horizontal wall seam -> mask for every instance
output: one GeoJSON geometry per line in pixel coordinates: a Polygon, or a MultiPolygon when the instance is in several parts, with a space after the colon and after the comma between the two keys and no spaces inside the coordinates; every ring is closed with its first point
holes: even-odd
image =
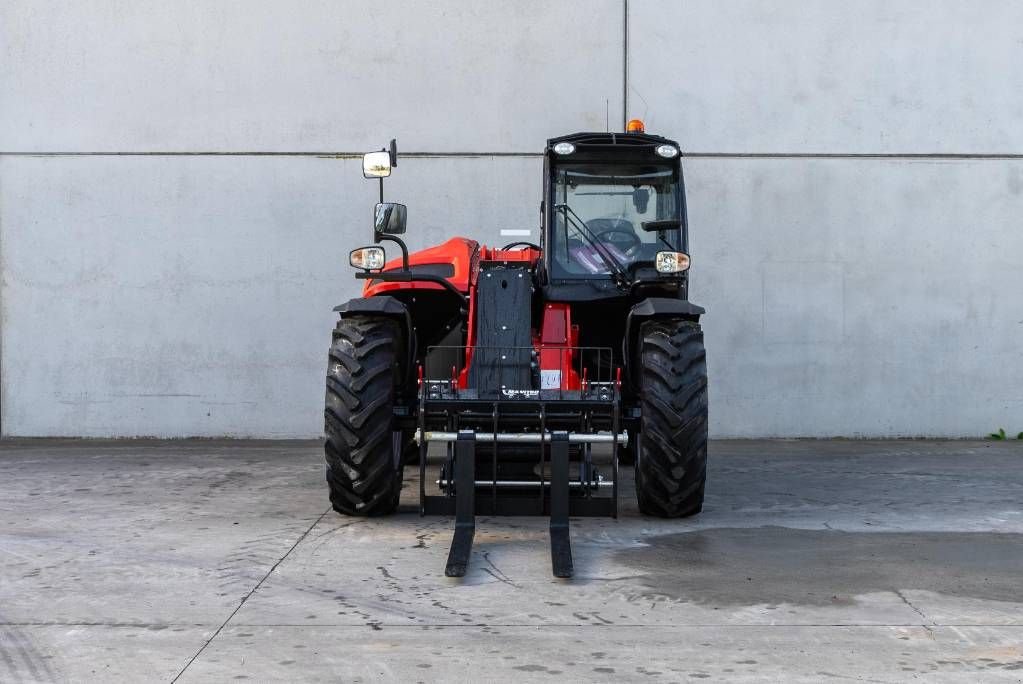
{"type": "MultiPolygon", "coordinates": [[[[365,152],[345,152],[311,151],[307,152],[289,151],[274,152],[268,151],[144,151],[134,152],[112,151],[84,152],[0,152],[0,156],[25,157],[78,157],[101,156],[158,156],[179,157],[183,156],[294,157],[311,157],[337,159],[357,159],[362,157],[365,152]]],[[[399,158],[443,158],[518,157],[541,157],[543,153],[491,152],[408,152],[400,151],[399,158]]]]}
{"type": "MultiPolygon", "coordinates": [[[[780,152],[758,153],[724,152],[705,152],[693,151],[681,153],[684,158],[761,159],[896,159],[975,160],[1023,160],[1023,153],[854,153],[780,152]]],[[[15,157],[165,157],[212,156],[239,157],[309,157],[335,159],[358,159],[364,152],[288,151],[277,152],[263,151],[141,151],[135,152],[113,151],[65,152],[44,152],[0,151],[0,156],[15,157]]],[[[487,157],[540,158],[543,153],[535,152],[400,152],[400,157],[415,158],[483,158],[487,157]]]]}
{"type": "Polygon", "coordinates": [[[749,159],[784,159],[788,158],[831,159],[956,159],[1002,160],[1023,159],[1023,154],[1011,153],[791,153],[787,152],[777,153],[682,152],[682,156],[689,158],[726,158],[749,159]]]}

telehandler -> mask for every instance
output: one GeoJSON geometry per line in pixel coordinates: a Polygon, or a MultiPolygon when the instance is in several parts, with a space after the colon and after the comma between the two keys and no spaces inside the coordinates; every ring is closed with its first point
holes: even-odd
{"type": "Polygon", "coordinates": [[[406,231],[407,207],[383,200],[383,180],[398,164],[396,145],[363,156],[364,177],[380,179],[380,200],[374,212],[374,243],[351,251],[350,262],[364,282],[362,296],[335,307],[340,317],[333,332],[326,382],[325,434],[326,476],[333,508],[348,516],[387,515],[398,508],[404,465],[419,464],[419,511],[426,515],[455,515],[455,528],[445,574],[464,576],[471,553],[476,515],[549,515],[553,574],[559,578],[573,575],[569,516],[617,515],[619,463],[634,463],[639,510],[661,518],[698,514],[704,499],[707,453],[707,376],[700,307],[688,301],[689,257],[686,205],[679,144],[645,132],[641,121],[631,120],[625,133],[577,133],[548,140],[543,156],[543,194],[539,243],[515,242],[496,249],[462,236],[411,254],[400,236],[406,231]],[[447,448],[437,479],[427,482],[428,445],[440,442],[447,448]],[[397,244],[402,256],[387,261],[381,241],[397,244]]]}

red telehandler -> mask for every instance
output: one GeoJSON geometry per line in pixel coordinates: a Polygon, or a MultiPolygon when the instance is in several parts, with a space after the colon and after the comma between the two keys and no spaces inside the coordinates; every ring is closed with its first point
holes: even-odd
{"type": "Polygon", "coordinates": [[[617,515],[619,463],[634,463],[639,510],[648,515],[679,518],[700,512],[704,496],[707,452],[707,375],[701,319],[704,309],[688,301],[689,266],[686,203],[678,143],[643,131],[642,123],[633,119],[624,133],[577,133],[548,140],[543,156],[543,195],[539,244],[519,241],[496,249],[461,236],[411,254],[399,236],[406,230],[406,206],[383,201],[383,180],[398,163],[396,146],[364,155],[364,176],[380,179],[380,199],[374,213],[374,244],[351,251],[350,262],[364,282],[363,296],[338,306],[326,381],[326,476],[333,508],[345,515],[387,515],[397,510],[405,465],[418,464],[421,514],[455,515],[455,530],[445,574],[464,576],[471,552],[476,515],[549,515],[553,573],[560,578],[572,576],[569,516],[617,515]],[[437,476],[427,483],[428,445],[441,442],[447,448],[437,476]],[[401,257],[388,262],[379,242],[397,243],[401,257]]]}

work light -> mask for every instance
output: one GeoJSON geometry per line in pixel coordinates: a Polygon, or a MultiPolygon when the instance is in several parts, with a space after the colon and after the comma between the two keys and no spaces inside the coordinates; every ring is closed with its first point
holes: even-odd
{"type": "Polygon", "coordinates": [[[350,254],[350,263],[353,267],[365,270],[375,270],[382,269],[385,263],[385,252],[383,248],[378,246],[368,246],[353,250],[350,254]]]}
{"type": "Polygon", "coordinates": [[[655,151],[660,156],[667,158],[672,158],[676,157],[679,153],[678,148],[672,145],[665,144],[657,147],[655,151]]]}
{"type": "Polygon", "coordinates": [[[688,254],[681,252],[661,251],[656,254],[655,264],[657,272],[666,274],[675,273],[680,273],[689,269],[690,265],[690,258],[688,254]]]}
{"type": "Polygon", "coordinates": [[[561,155],[567,155],[572,154],[575,150],[574,144],[567,142],[560,142],[555,145],[553,149],[556,154],[561,155]]]}

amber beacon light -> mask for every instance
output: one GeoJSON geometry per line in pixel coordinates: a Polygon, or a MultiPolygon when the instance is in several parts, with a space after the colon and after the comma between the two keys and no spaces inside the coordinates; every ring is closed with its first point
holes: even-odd
{"type": "Polygon", "coordinates": [[[642,133],[645,131],[645,127],[643,121],[638,119],[632,119],[627,122],[626,128],[626,132],[631,133],[642,133]]]}

